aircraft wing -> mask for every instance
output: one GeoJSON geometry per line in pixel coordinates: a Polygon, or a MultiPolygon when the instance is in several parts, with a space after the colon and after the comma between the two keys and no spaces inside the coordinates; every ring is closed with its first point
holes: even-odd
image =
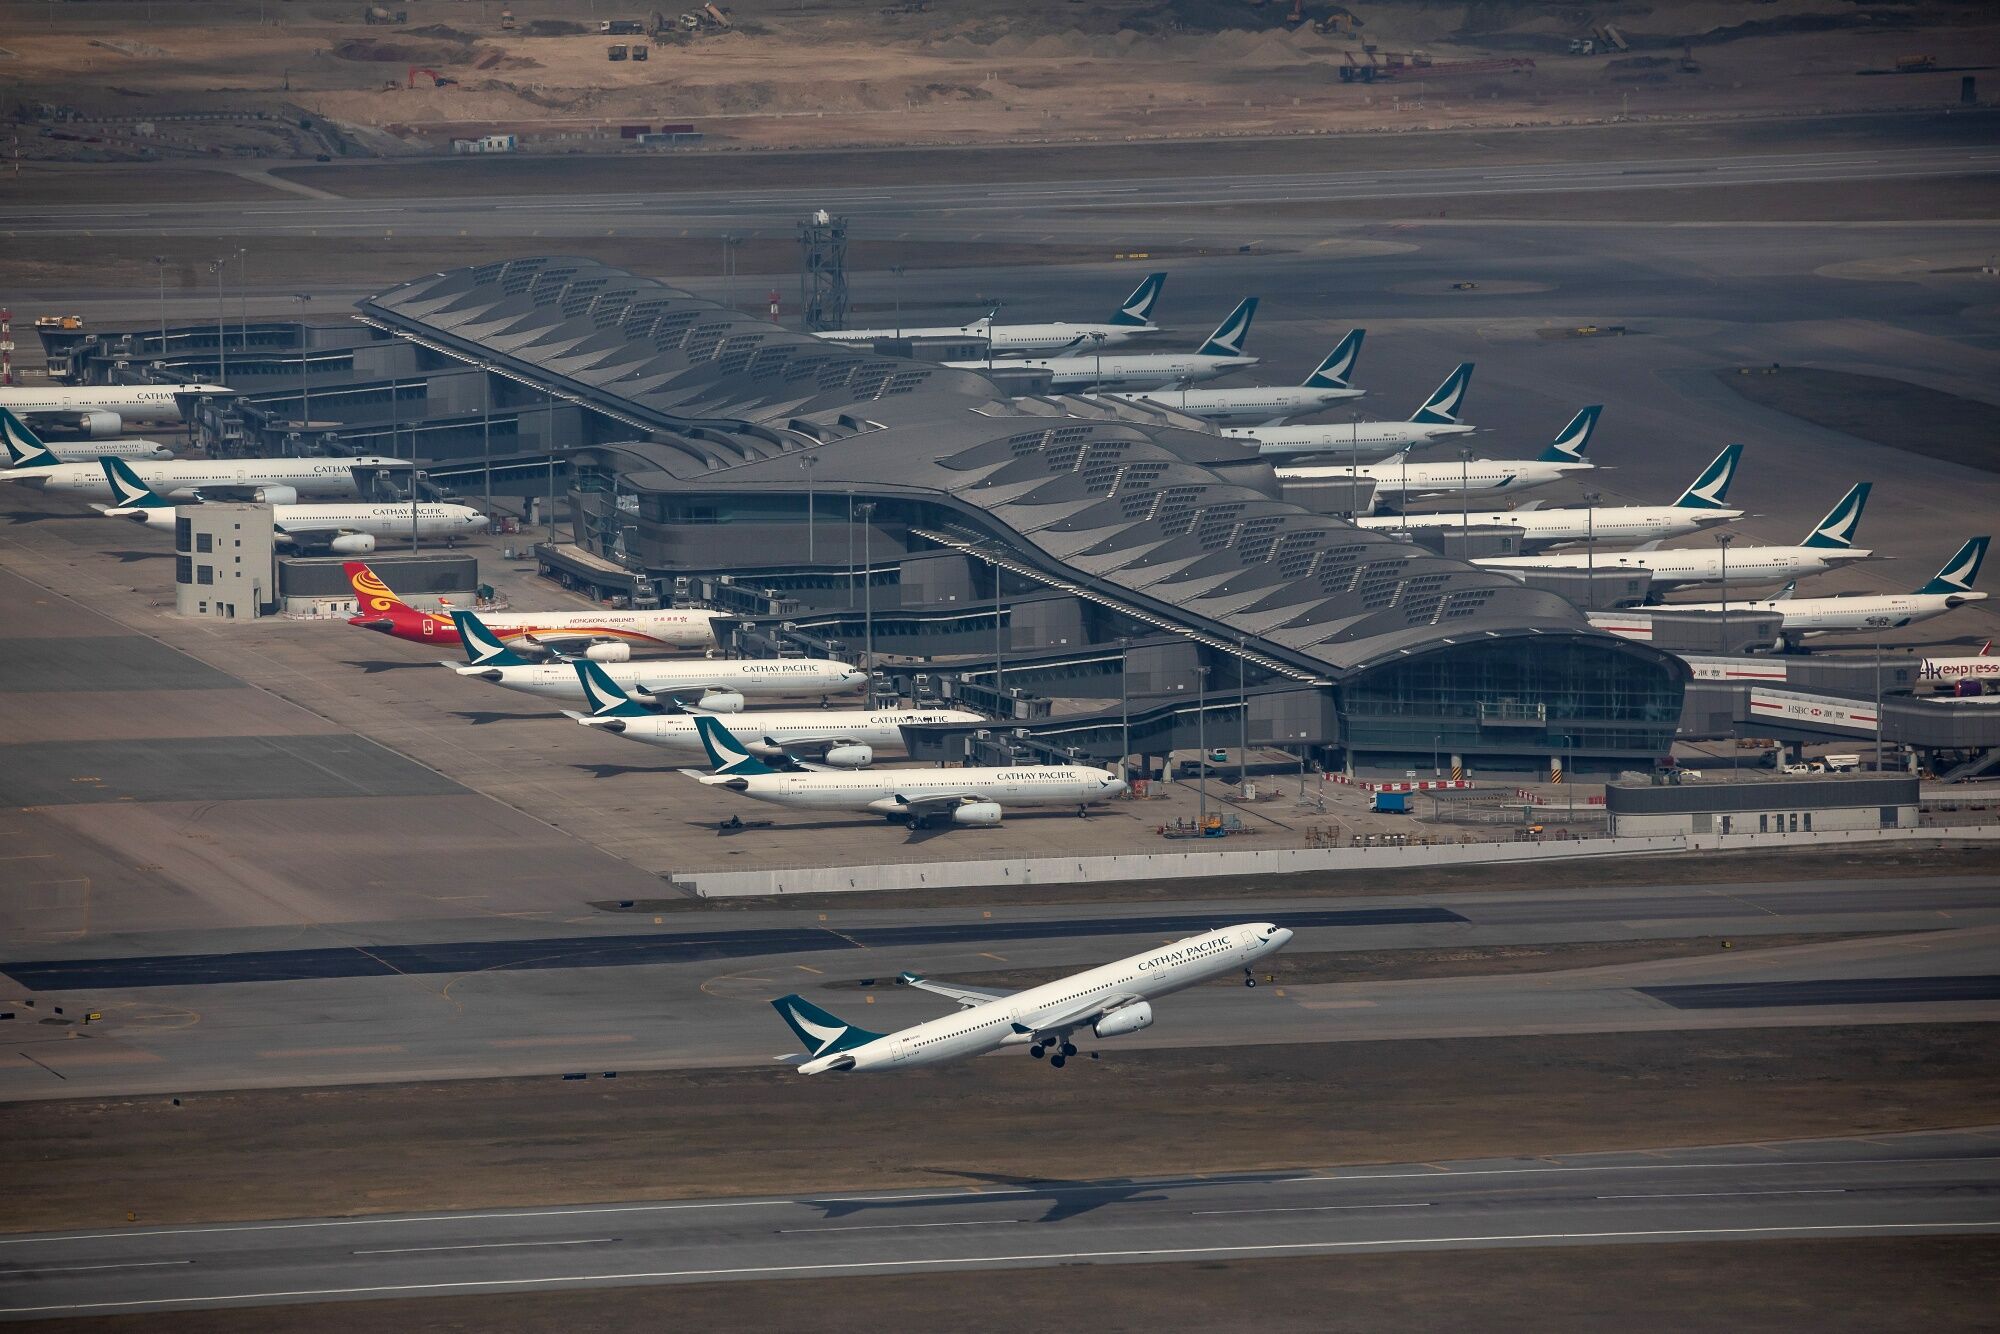
{"type": "Polygon", "coordinates": [[[1016,1022],[1013,1027],[1016,1032],[1030,1035],[1072,1028],[1095,1021],[1107,1012],[1143,1000],[1142,996],[1129,993],[1111,993],[1080,1002],[1068,1010],[1039,1016],[1033,1025],[1016,1022]]]}
{"type": "Polygon", "coordinates": [[[943,813],[968,802],[988,800],[985,794],[970,789],[958,792],[928,793],[920,797],[913,798],[896,793],[896,800],[914,814],[923,815],[943,813]]]}
{"type": "Polygon", "coordinates": [[[972,988],[956,987],[931,981],[914,973],[904,972],[897,975],[900,984],[948,997],[957,1002],[961,1007],[972,1008],[1005,998],[1009,993],[972,988]]]}

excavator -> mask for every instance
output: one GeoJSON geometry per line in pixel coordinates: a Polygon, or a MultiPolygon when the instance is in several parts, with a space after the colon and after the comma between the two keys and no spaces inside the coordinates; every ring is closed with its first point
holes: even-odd
{"type": "Polygon", "coordinates": [[[410,67],[407,74],[406,89],[414,88],[416,77],[421,74],[430,78],[434,87],[441,88],[458,86],[459,80],[444,75],[432,69],[420,67],[410,67]]]}

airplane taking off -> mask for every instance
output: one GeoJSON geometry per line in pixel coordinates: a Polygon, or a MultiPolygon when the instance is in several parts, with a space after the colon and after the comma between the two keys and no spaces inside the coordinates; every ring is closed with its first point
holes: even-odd
{"type": "Polygon", "coordinates": [[[224,386],[204,384],[0,387],[0,405],[39,430],[62,430],[87,438],[109,438],[121,435],[127,422],[180,424],[184,419],[181,403],[189,398],[231,395],[236,392],[224,386]]]}
{"type": "MultiPolygon", "coordinates": [[[[814,659],[728,659],[686,658],[638,660],[603,664],[603,673],[639,701],[664,704],[676,695],[700,696],[696,706],[715,713],[741,711],[745,695],[787,695],[822,696],[862,688],[869,674],[839,661],[814,659]]],[[[476,677],[516,691],[565,700],[586,700],[586,692],[571,661],[533,662],[500,639],[476,613],[461,610],[450,613],[466,656],[466,664],[441,663],[462,676],[476,677]]]]}
{"type": "Polygon", "coordinates": [[[1280,481],[1311,482],[1346,481],[1351,475],[1374,482],[1376,508],[1399,508],[1414,499],[1524,491],[1554,483],[1570,475],[1591,470],[1595,465],[1584,458],[1603,408],[1591,405],[1581,410],[1539,456],[1531,460],[1499,460],[1475,459],[1457,462],[1407,463],[1407,456],[1397,462],[1350,467],[1332,464],[1277,468],[1280,481]]]}
{"type": "MultiPolygon", "coordinates": [[[[1195,353],[1139,353],[1103,355],[1088,350],[1054,357],[1011,360],[1005,366],[1047,369],[1052,373],[1052,390],[1059,393],[1081,390],[1143,390],[1218,378],[1257,365],[1260,359],[1246,355],[1243,349],[1259,300],[1253,296],[1240,303],[1195,353]]],[[[989,363],[981,360],[944,363],[958,369],[989,370],[989,363]]]]}
{"type": "MultiPolygon", "coordinates": [[[[1591,562],[1597,570],[1642,569],[1650,573],[1655,588],[1715,583],[1767,583],[1823,572],[1840,565],[1871,558],[1872,551],[1851,545],[1872,485],[1866,482],[1855,485],[1797,547],[1747,546],[1734,548],[1646,550],[1604,553],[1591,562]]],[[[1545,569],[1584,569],[1582,553],[1570,553],[1476,559],[1472,564],[1509,573],[1545,569]]]]}
{"type": "Polygon", "coordinates": [[[1365,391],[1351,387],[1350,381],[1366,331],[1358,328],[1351,331],[1299,386],[1246,387],[1213,389],[1163,389],[1134,393],[1115,393],[1111,397],[1167,406],[1213,422],[1281,422],[1293,416],[1306,415],[1363,395],[1365,391]]]}
{"type": "Polygon", "coordinates": [[[817,335],[828,341],[846,344],[871,344],[879,339],[949,337],[984,339],[995,354],[1054,353],[1077,347],[1110,347],[1160,332],[1151,317],[1168,275],[1163,272],[1149,274],[1109,320],[1101,324],[1059,322],[1011,325],[994,324],[992,315],[963,326],[827,331],[817,335]]]}
{"type": "MultiPolygon", "coordinates": [[[[837,769],[867,768],[878,753],[907,753],[902,728],[907,725],[984,722],[983,715],[961,710],[847,710],[819,709],[729,714],[715,719],[750,753],[778,768],[796,766],[795,751],[811,751],[820,764],[837,769]]],[[[590,712],[564,711],[566,716],[583,726],[699,758],[707,753],[693,713],[657,713],[638,703],[593,661],[573,663],[590,712]]]]}
{"type": "Polygon", "coordinates": [[[1155,1000],[1241,968],[1248,988],[1257,985],[1250,966],[1286,946],[1294,931],[1267,921],[1228,927],[1169,943],[1103,966],[1010,994],[942,984],[908,972],[899,975],[898,983],[952,999],[961,1011],[886,1035],[854,1027],[794,993],[780,997],[770,1003],[808,1049],[776,1059],[796,1062],[800,1074],[906,1069],[963,1059],[1015,1045],[1026,1045],[1031,1058],[1048,1054],[1050,1067],[1060,1068],[1078,1052],[1071,1036],[1084,1027],[1103,1040],[1151,1027],[1155,1000]]]}
{"type": "Polygon", "coordinates": [[[1972,590],[1991,540],[1987,535],[1968,540],[1922,588],[1909,595],[1852,595],[1796,599],[1794,583],[1772,599],[1727,604],[1662,604],[1638,607],[1637,611],[1775,612],[1781,615],[1779,649],[1794,647],[1803,636],[1849,631],[1894,629],[1932,619],[1969,602],[1987,599],[1988,594],[1972,590]]]}
{"type": "MultiPolygon", "coordinates": [[[[1326,455],[1359,464],[1393,458],[1410,448],[1427,446],[1449,437],[1471,433],[1476,428],[1463,422],[1460,415],[1475,363],[1461,363],[1406,422],[1369,421],[1224,429],[1221,434],[1227,438],[1256,443],[1258,454],[1279,461],[1326,455]]],[[[1160,395],[1158,401],[1171,405],[1172,399],[1160,395]]]]}
{"type": "Polygon", "coordinates": [[[1458,528],[1462,526],[1504,526],[1518,529],[1524,547],[1530,548],[1577,542],[1655,542],[1742,518],[1742,511],[1728,508],[1723,503],[1741,455],[1742,445],[1729,444],[1672,505],[1542,509],[1527,508],[1462,514],[1450,512],[1369,516],[1356,519],[1357,526],[1378,531],[1419,531],[1458,528]]]}
{"type": "Polygon", "coordinates": [[[163,460],[173,458],[172,452],[167,446],[152,440],[126,439],[78,444],[63,443],[51,444],[42,440],[24,423],[4,408],[0,408],[0,446],[4,446],[8,461],[7,468],[0,472],[0,479],[23,480],[47,468],[104,457],[115,457],[128,460],[163,460]]]}
{"type": "MultiPolygon", "coordinates": [[[[497,613],[481,613],[482,623],[500,640],[524,656],[550,657],[577,652],[597,662],[628,661],[633,649],[652,650],[707,648],[717,645],[716,622],[731,619],[726,612],[685,608],[655,610],[497,613]]],[[[359,612],[347,623],[414,642],[456,646],[461,640],[447,608],[429,613],[407,605],[365,562],[353,561],[343,565],[356,595],[359,612]]]]}
{"type": "Polygon", "coordinates": [[[697,714],[695,724],[714,771],[694,776],[705,785],[722,786],[761,801],[808,810],[838,810],[875,813],[919,831],[936,821],[956,825],[993,826],[1002,822],[1004,805],[1075,806],[1081,816],[1089,805],[1114,798],[1125,790],[1126,782],[1104,770],[1074,765],[912,769],[798,773],[776,769],[753,756],[717,718],[697,714]]]}
{"type": "MultiPolygon", "coordinates": [[[[278,544],[298,548],[322,548],[337,554],[364,554],[375,550],[377,537],[411,535],[448,536],[475,531],[485,526],[487,518],[469,506],[430,502],[415,504],[271,504],[272,520],[278,544]]],[[[147,526],[173,530],[179,509],[152,491],[120,460],[106,457],[99,462],[113,493],[114,504],[92,506],[108,517],[125,518],[147,526]]]]}

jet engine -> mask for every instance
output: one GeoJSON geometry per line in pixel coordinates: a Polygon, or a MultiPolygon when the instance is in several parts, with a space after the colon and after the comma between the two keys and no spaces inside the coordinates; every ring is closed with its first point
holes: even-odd
{"type": "Polygon", "coordinates": [[[631,658],[630,645],[620,642],[591,643],[587,648],[584,656],[592,661],[602,663],[619,663],[628,662],[631,658]]]}
{"type": "Polygon", "coordinates": [[[859,744],[844,744],[829,747],[823,757],[824,763],[831,767],[843,769],[858,769],[865,768],[872,764],[873,752],[870,746],[859,744]]]}
{"type": "Polygon", "coordinates": [[[291,505],[298,502],[298,492],[294,487],[282,485],[265,485],[253,489],[252,498],[257,503],[276,505],[291,505]]]}
{"type": "Polygon", "coordinates": [[[1094,1034],[1102,1039],[1133,1033],[1150,1026],[1154,1019],[1154,1012],[1149,1002],[1141,1001],[1114,1010],[1100,1018],[1093,1027],[1094,1034]]]}
{"type": "Polygon", "coordinates": [[[740,692],[714,692],[704,695],[694,705],[704,712],[722,714],[733,714],[742,712],[745,707],[745,698],[740,692]]]}
{"type": "Polygon", "coordinates": [[[374,535],[362,533],[337,535],[328,542],[329,550],[335,554],[350,555],[358,555],[371,553],[376,550],[376,539],[374,535]]]}
{"type": "Polygon", "coordinates": [[[952,822],[959,825],[980,826],[995,826],[1001,823],[1003,813],[999,804],[991,802],[969,802],[956,807],[952,813],[952,822]]]}
{"type": "Polygon", "coordinates": [[[102,439],[116,437],[122,433],[124,425],[121,415],[115,412],[99,410],[77,413],[72,422],[72,430],[85,439],[102,439]]]}

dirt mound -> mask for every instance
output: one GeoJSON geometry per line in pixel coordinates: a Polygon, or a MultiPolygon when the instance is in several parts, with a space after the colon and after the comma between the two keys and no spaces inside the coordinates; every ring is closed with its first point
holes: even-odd
{"type": "Polygon", "coordinates": [[[461,47],[439,42],[357,38],[336,43],[331,52],[339,59],[361,62],[424,65],[441,65],[460,62],[466,54],[461,47]]]}
{"type": "Polygon", "coordinates": [[[565,20],[555,20],[539,19],[528,22],[522,30],[523,35],[533,37],[548,37],[581,35],[590,31],[585,25],[565,20]]]}
{"type": "Polygon", "coordinates": [[[404,36],[430,38],[465,44],[470,44],[476,40],[475,35],[440,24],[405,29],[404,36]]]}

